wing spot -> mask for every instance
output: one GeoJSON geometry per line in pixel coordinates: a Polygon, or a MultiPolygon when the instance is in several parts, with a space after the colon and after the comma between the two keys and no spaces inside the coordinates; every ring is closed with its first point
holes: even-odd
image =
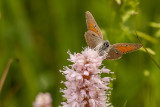
{"type": "Polygon", "coordinates": [[[94,34],[91,35],[96,36],[94,34]]]}
{"type": "Polygon", "coordinates": [[[93,27],[96,28],[96,25],[93,27]]]}

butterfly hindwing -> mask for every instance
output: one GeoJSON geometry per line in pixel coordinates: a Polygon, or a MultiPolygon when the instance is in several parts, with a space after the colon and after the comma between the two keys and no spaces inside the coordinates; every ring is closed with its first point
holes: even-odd
{"type": "Polygon", "coordinates": [[[119,50],[117,50],[112,44],[109,48],[109,51],[108,49],[106,53],[107,53],[106,61],[107,60],[112,60],[121,58],[122,54],[119,50]]]}
{"type": "Polygon", "coordinates": [[[102,40],[103,38],[103,36],[101,31],[94,18],[90,12],[88,10],[86,13],[86,21],[88,30],[95,32],[102,40]]]}
{"type": "Polygon", "coordinates": [[[86,33],[85,31],[85,38],[87,43],[90,48],[94,48],[104,41],[104,40],[99,37],[95,32],[91,31],[87,31],[86,33]]]}

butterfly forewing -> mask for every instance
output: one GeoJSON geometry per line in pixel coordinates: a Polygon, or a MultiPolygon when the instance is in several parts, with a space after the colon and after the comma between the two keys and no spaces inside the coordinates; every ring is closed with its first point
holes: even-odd
{"type": "Polygon", "coordinates": [[[116,43],[118,44],[114,44],[113,47],[115,48],[123,54],[127,54],[125,53],[131,52],[137,50],[143,46],[141,44],[131,43],[116,43]]]}
{"type": "Polygon", "coordinates": [[[90,48],[94,48],[103,42],[104,40],[99,37],[95,32],[91,31],[87,31],[86,33],[85,31],[85,38],[87,43],[90,48]]]}
{"type": "Polygon", "coordinates": [[[118,44],[111,45],[109,51],[107,52],[108,54],[106,58],[108,60],[118,59],[121,58],[122,55],[127,53],[130,52],[137,50],[143,46],[141,44],[131,43],[116,43],[118,44]]]}
{"type": "Polygon", "coordinates": [[[95,20],[91,13],[88,11],[86,13],[86,21],[88,30],[95,32],[99,37],[103,39],[103,36],[100,29],[95,20]]]}

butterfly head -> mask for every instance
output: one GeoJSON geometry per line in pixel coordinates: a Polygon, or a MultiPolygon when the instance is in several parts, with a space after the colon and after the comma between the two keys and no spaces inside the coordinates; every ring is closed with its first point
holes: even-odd
{"type": "Polygon", "coordinates": [[[105,40],[107,41],[104,41],[97,46],[96,47],[95,49],[98,50],[100,56],[103,56],[105,53],[106,55],[106,53],[109,49],[110,44],[109,41],[105,40]]]}
{"type": "Polygon", "coordinates": [[[106,40],[105,43],[104,41],[101,47],[101,50],[104,50],[105,52],[106,48],[107,50],[110,45],[109,41],[106,40]]]}

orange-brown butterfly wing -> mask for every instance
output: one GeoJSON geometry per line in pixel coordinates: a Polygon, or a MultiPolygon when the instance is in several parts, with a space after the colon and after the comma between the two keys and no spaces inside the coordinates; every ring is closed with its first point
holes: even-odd
{"type": "Polygon", "coordinates": [[[94,48],[103,42],[105,41],[99,37],[95,32],[88,30],[89,31],[85,32],[85,38],[87,43],[90,48],[94,48]]]}
{"type": "Polygon", "coordinates": [[[108,60],[112,60],[121,58],[122,55],[128,53],[128,52],[132,52],[141,48],[143,46],[141,44],[131,43],[116,43],[118,44],[111,45],[109,51],[107,52],[108,54],[106,59],[108,60]]]}
{"type": "Polygon", "coordinates": [[[101,31],[94,18],[90,12],[88,10],[86,13],[86,21],[88,30],[95,32],[99,37],[103,39],[103,36],[101,31]]]}
{"type": "Polygon", "coordinates": [[[139,49],[143,46],[141,44],[133,43],[116,43],[118,44],[114,44],[113,47],[114,47],[122,53],[122,54],[126,54],[126,53],[134,51],[139,49]]]}
{"type": "Polygon", "coordinates": [[[112,44],[109,48],[109,51],[108,49],[106,53],[107,53],[106,61],[107,60],[113,60],[121,58],[122,54],[119,50],[117,50],[112,44]]]}

